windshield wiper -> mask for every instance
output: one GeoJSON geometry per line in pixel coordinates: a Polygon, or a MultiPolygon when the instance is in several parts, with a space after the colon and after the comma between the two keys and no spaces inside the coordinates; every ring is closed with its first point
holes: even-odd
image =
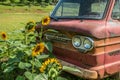
{"type": "Polygon", "coordinates": [[[54,17],[55,16],[50,16],[50,18],[56,20],[54,21],[58,21],[58,18],[54,17]]]}

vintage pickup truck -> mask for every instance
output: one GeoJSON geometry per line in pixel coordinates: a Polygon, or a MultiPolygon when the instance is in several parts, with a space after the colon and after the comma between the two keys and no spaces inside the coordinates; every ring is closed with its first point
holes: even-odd
{"type": "Polygon", "coordinates": [[[45,39],[53,42],[54,50],[54,52],[53,52],[63,65],[79,69],[82,72],[76,72],[66,71],[68,72],[81,77],[88,79],[98,79],[96,80],[102,79],[108,76],[115,75],[116,75],[115,80],[119,80],[120,78],[120,0],[59,0],[56,6],[53,11],[50,15],[51,20],[50,24],[44,27],[46,29],[53,29],[59,32],[48,32],[43,35],[45,39]]]}

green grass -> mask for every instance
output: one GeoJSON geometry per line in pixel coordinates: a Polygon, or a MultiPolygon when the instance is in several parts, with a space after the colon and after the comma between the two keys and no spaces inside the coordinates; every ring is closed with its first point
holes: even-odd
{"type": "Polygon", "coordinates": [[[18,30],[24,27],[27,22],[33,20],[39,22],[43,16],[47,15],[49,14],[44,13],[46,14],[34,13],[2,13],[4,14],[0,14],[0,19],[1,17],[0,22],[0,31],[5,31],[9,32],[10,31],[17,30],[18,28],[18,30]]]}
{"type": "Polygon", "coordinates": [[[38,6],[30,6],[32,7],[26,6],[16,6],[14,7],[10,6],[0,5],[0,13],[4,13],[8,12],[9,13],[44,13],[45,12],[46,13],[50,11],[51,11],[54,6],[48,6],[44,7],[38,6]]]}
{"type": "Polygon", "coordinates": [[[43,16],[45,16],[49,15],[49,14],[52,10],[54,6],[49,6],[42,8],[44,7],[36,6],[32,6],[31,8],[27,9],[29,7],[25,6],[21,6],[23,7],[18,6],[14,7],[14,8],[10,6],[6,6],[0,5],[0,14],[1,12],[0,17],[0,31],[4,31],[9,32],[14,30],[18,30],[24,27],[27,22],[33,20],[37,22],[39,22],[43,16]]]}

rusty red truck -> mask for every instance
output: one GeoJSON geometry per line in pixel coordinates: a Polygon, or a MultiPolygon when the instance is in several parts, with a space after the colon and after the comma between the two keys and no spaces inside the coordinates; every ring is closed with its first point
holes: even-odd
{"type": "Polygon", "coordinates": [[[115,80],[120,80],[120,0],[59,0],[57,4],[54,9],[50,15],[51,20],[50,24],[45,27],[45,29],[53,29],[59,32],[55,33],[57,32],[48,32],[44,34],[44,38],[49,41],[53,43],[54,48],[53,52],[56,56],[61,61],[62,65],[63,65],[76,68],[80,70],[82,72],[72,72],[68,71],[68,72],[86,79],[102,79],[108,76],[115,75],[117,76],[115,80]]]}

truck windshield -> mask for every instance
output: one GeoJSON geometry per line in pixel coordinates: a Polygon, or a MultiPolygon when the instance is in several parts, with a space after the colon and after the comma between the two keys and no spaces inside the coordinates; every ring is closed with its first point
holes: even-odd
{"type": "Polygon", "coordinates": [[[102,19],[107,6],[107,4],[109,0],[59,0],[58,4],[56,6],[51,15],[51,17],[58,18],[76,18],[80,19],[78,18],[89,19],[102,19]]]}

